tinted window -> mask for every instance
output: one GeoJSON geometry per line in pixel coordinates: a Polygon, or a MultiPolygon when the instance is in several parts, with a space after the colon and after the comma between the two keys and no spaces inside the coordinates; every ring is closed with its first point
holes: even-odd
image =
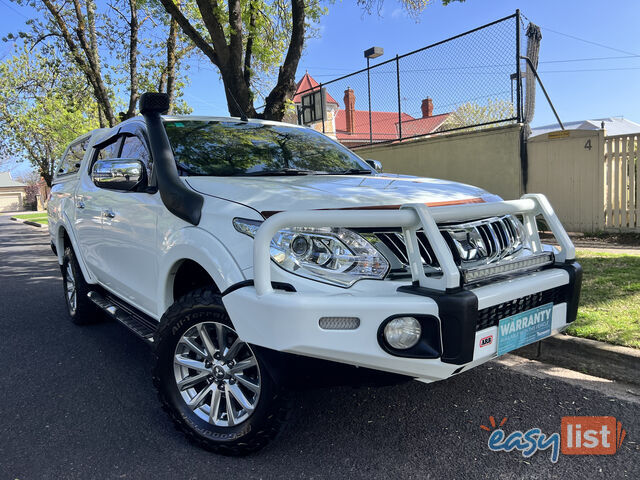
{"type": "Polygon", "coordinates": [[[337,173],[352,169],[363,169],[371,172],[370,168],[355,155],[346,148],[313,130],[282,125],[270,125],[240,122],[194,121],[166,121],[165,126],[178,166],[188,175],[209,175],[214,176],[249,175],[280,171],[285,169],[306,170],[323,173],[337,173]]]}
{"type": "Polygon", "coordinates": [[[75,173],[79,170],[81,161],[84,157],[89,140],[88,138],[80,142],[75,143],[71,145],[60,163],[57,173],[57,176],[61,176],[75,173]]]}
{"type": "Polygon", "coordinates": [[[98,151],[97,160],[107,160],[113,158],[117,158],[119,153],[119,148],[121,144],[121,138],[118,138],[117,140],[103,147],[98,151]]]}
{"type": "Polygon", "coordinates": [[[120,154],[120,158],[135,159],[141,160],[147,166],[149,162],[149,154],[144,144],[139,138],[134,136],[125,137],[121,152],[120,154]]]}

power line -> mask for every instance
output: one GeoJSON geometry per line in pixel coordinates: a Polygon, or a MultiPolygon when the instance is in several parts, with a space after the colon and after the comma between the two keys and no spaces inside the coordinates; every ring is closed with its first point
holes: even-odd
{"type": "Polygon", "coordinates": [[[624,50],[606,45],[600,43],[585,39],[572,35],[564,33],[545,27],[541,26],[541,28],[550,32],[563,36],[576,40],[589,44],[621,53],[623,53],[635,57],[640,57],[640,55],[636,53],[624,50]]]}
{"type": "Polygon", "coordinates": [[[0,4],[1,3],[11,10],[19,15],[20,15],[25,18],[28,19],[29,17],[25,15],[24,14],[13,7],[5,2],[4,0],[0,0],[0,4]]]}
{"type": "Polygon", "coordinates": [[[603,68],[599,69],[595,68],[593,69],[583,69],[561,70],[552,70],[542,71],[538,73],[564,73],[585,72],[589,72],[612,71],[623,71],[636,70],[640,70],[640,67],[621,67],[619,68],[603,68]]]}

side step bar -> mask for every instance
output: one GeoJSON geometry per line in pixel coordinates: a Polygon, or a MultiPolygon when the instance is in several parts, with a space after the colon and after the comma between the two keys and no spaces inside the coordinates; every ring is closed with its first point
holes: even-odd
{"type": "Polygon", "coordinates": [[[102,294],[95,291],[92,291],[87,294],[89,299],[97,306],[107,314],[124,325],[141,338],[151,343],[153,342],[153,337],[158,325],[157,321],[128,305],[121,300],[107,293],[102,294]]]}

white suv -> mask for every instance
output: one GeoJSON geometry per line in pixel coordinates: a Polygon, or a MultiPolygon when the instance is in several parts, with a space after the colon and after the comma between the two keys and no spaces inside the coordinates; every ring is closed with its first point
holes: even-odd
{"type": "Polygon", "coordinates": [[[153,379],[166,410],[188,436],[202,446],[224,454],[244,454],[261,448],[275,435],[286,417],[288,389],[299,384],[301,376],[319,385],[322,377],[349,382],[414,379],[429,382],[448,378],[523,345],[559,332],[576,318],[582,270],[574,260],[574,248],[544,195],[531,195],[509,202],[478,188],[446,181],[380,173],[345,147],[311,129],[275,122],[229,118],[164,116],[166,96],[146,93],[141,100],[142,116],[83,136],[70,145],[59,164],[48,209],[51,241],[62,270],[65,295],[70,316],[79,325],[110,315],[153,345],[156,362],[153,379]],[[542,217],[561,248],[540,244],[536,217],[542,217]]]}

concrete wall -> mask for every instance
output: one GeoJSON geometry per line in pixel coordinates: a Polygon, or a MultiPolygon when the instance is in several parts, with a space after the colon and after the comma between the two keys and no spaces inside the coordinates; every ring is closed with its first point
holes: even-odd
{"type": "Polygon", "coordinates": [[[382,163],[384,172],[405,174],[446,179],[465,183],[481,187],[506,199],[519,198],[522,194],[520,158],[520,124],[480,131],[449,133],[427,138],[403,141],[402,143],[361,147],[355,150],[359,156],[378,160],[382,163]]]}

